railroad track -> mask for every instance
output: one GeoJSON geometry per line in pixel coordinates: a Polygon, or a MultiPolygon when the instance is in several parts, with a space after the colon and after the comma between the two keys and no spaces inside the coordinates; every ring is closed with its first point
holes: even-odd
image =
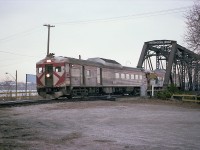
{"type": "Polygon", "coordinates": [[[122,96],[117,95],[119,96],[93,96],[84,98],[76,97],[75,97],[71,99],[64,98],[58,99],[52,99],[54,100],[49,99],[33,100],[23,100],[7,101],[0,101],[0,108],[5,107],[17,107],[31,105],[45,104],[52,103],[70,102],[83,101],[91,101],[100,100],[115,101],[117,97],[118,98],[122,96]]]}

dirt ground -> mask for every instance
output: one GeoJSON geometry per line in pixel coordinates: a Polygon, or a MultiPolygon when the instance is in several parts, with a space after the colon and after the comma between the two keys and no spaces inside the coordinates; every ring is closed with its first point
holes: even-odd
{"type": "Polygon", "coordinates": [[[170,101],[148,100],[133,99],[123,100],[120,99],[116,101],[87,101],[71,102],[48,104],[33,105],[29,106],[5,108],[0,108],[0,150],[21,150],[25,149],[34,150],[74,150],[78,149],[89,150],[157,150],[163,149],[176,150],[196,150],[200,148],[200,104],[185,103],[170,101]]]}

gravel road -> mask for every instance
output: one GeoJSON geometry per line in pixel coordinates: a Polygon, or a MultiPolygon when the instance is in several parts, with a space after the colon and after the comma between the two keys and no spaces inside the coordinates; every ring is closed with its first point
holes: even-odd
{"type": "Polygon", "coordinates": [[[0,150],[21,150],[25,149],[34,150],[66,150],[64,149],[73,150],[79,149],[88,150],[162,150],[166,149],[173,150],[196,150],[200,148],[200,105],[196,104],[188,104],[177,102],[169,102],[141,100],[137,99],[138,100],[128,99],[130,100],[106,101],[85,101],[48,104],[35,105],[19,107],[3,108],[0,109],[0,150]]]}

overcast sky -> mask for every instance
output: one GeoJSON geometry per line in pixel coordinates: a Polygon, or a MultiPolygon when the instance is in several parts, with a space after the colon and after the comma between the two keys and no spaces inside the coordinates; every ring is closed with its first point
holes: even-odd
{"type": "Polygon", "coordinates": [[[186,30],[184,14],[190,9],[193,4],[193,0],[0,0],[0,56],[0,81],[4,80],[9,76],[4,73],[7,72],[14,77],[16,69],[18,73],[18,81],[25,81],[25,74],[35,74],[35,66],[36,62],[45,57],[47,49],[47,28],[42,25],[47,24],[55,25],[55,27],[51,28],[50,51],[54,53],[58,56],[64,56],[78,58],[78,55],[81,55],[83,59],[94,57],[99,57],[116,60],[123,65],[127,66],[136,67],[144,42],[154,40],[160,40],[165,39],[177,41],[181,45],[186,46],[183,41],[183,37],[186,30]]]}

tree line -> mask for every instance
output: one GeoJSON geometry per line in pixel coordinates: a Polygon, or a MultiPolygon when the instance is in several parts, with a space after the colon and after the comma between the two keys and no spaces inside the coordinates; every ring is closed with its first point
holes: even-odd
{"type": "Polygon", "coordinates": [[[190,50],[198,54],[200,54],[200,1],[195,1],[193,7],[187,12],[185,16],[186,20],[186,25],[187,27],[186,32],[184,38],[187,45],[190,50]]]}

